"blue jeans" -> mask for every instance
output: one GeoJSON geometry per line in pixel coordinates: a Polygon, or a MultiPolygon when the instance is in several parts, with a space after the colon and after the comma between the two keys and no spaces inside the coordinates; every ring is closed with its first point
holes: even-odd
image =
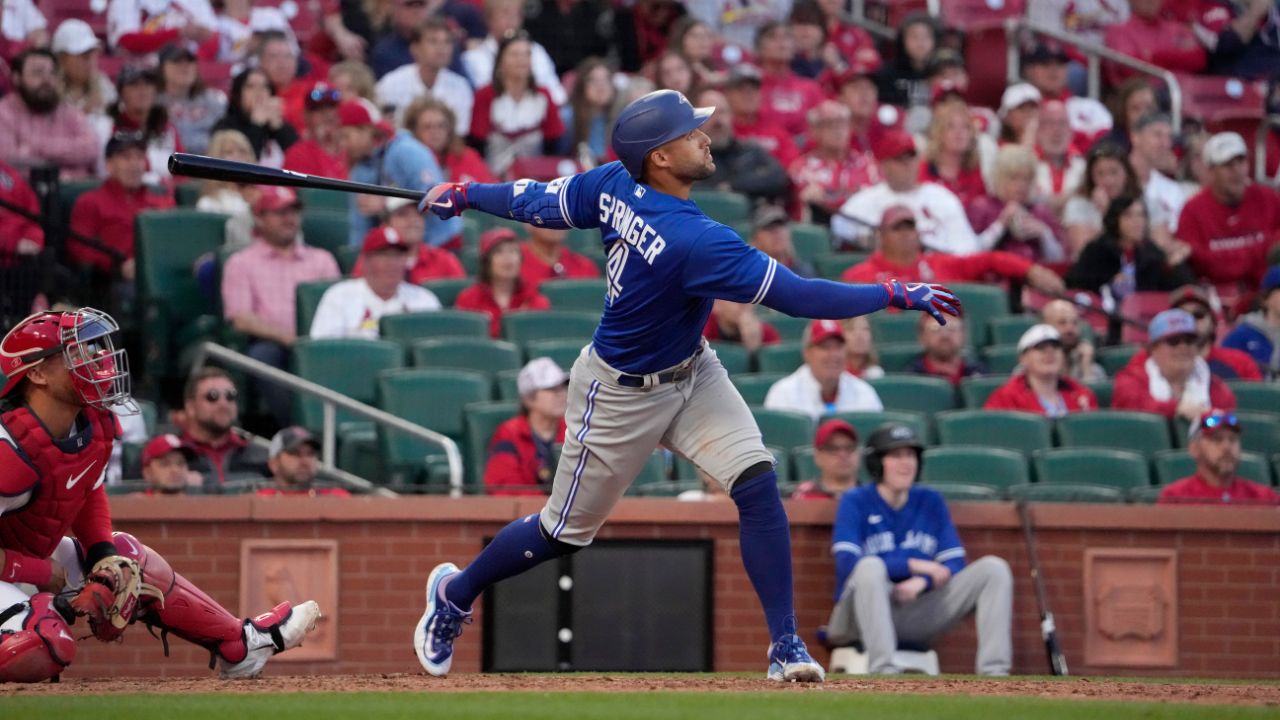
{"type": "MultiPolygon", "coordinates": [[[[270,381],[254,380],[253,385],[256,394],[260,396],[267,406],[268,411],[281,427],[290,425],[292,413],[292,395],[291,391],[270,381]]],[[[273,341],[259,339],[251,342],[247,349],[247,354],[252,358],[282,370],[289,371],[290,348],[273,341]]]]}

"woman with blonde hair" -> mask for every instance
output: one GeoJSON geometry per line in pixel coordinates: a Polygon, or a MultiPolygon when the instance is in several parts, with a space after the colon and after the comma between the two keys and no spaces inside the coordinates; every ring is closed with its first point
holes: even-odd
{"type": "Polygon", "coordinates": [[[1056,262],[1067,259],[1060,237],[1062,233],[1049,207],[1032,194],[1037,165],[1037,161],[1033,151],[1022,145],[1008,144],[1000,148],[996,156],[991,185],[993,193],[977,198],[967,205],[969,218],[975,232],[988,239],[994,238],[994,249],[1012,252],[1035,262],[1056,262]]]}
{"type": "Polygon", "coordinates": [[[370,67],[363,62],[350,60],[337,63],[330,67],[327,78],[330,85],[339,91],[343,98],[362,98],[376,103],[375,94],[376,80],[370,67]]]}
{"type": "Polygon", "coordinates": [[[927,145],[924,155],[926,160],[920,165],[919,180],[937,183],[952,191],[966,207],[974,200],[987,194],[987,188],[983,177],[978,135],[968,106],[962,101],[946,101],[934,108],[930,124],[927,130],[927,145]]]}
{"type": "Polygon", "coordinates": [[[843,321],[846,352],[846,368],[851,374],[864,379],[875,379],[884,376],[885,372],[879,364],[879,358],[869,320],[866,316],[859,316],[843,321]]]}
{"type": "MultiPolygon", "coordinates": [[[[228,215],[224,245],[227,250],[236,250],[247,246],[251,243],[253,222],[251,207],[257,195],[257,186],[244,185],[222,181],[207,180],[202,183],[200,196],[196,204],[197,210],[228,215]]],[[[238,130],[227,129],[214,132],[209,141],[208,155],[215,158],[251,163],[255,161],[253,149],[247,137],[238,130]]]]}

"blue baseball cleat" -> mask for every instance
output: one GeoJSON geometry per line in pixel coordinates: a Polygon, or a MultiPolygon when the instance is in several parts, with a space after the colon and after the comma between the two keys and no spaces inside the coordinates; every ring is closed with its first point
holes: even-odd
{"type": "Polygon", "coordinates": [[[802,682],[824,682],[825,670],[809,654],[804,643],[798,635],[791,634],[782,636],[770,646],[768,655],[770,663],[766,678],[773,681],[802,682]]]}
{"type": "Polygon", "coordinates": [[[461,611],[443,596],[443,580],[460,571],[453,563],[443,563],[435,567],[426,582],[426,610],[415,629],[414,640],[415,651],[420,663],[426,672],[433,676],[442,677],[447,675],[451,667],[454,640],[463,633],[462,625],[471,623],[472,613],[461,611]]]}

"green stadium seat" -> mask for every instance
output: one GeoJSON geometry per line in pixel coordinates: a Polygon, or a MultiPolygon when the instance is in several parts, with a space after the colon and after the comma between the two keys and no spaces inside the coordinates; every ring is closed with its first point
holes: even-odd
{"type": "Polygon", "coordinates": [[[686,490],[701,488],[701,481],[696,478],[682,482],[673,481],[667,477],[667,456],[661,449],[651,453],[648,460],[626,491],[625,495],[636,496],[665,497],[673,497],[686,490]]]}
{"type": "Polygon", "coordinates": [[[308,337],[316,312],[325,292],[340,280],[323,280],[310,282],[300,283],[295,287],[295,306],[296,332],[299,337],[308,337]]]}
{"type": "Polygon", "coordinates": [[[866,260],[870,256],[865,253],[826,253],[814,257],[811,261],[818,276],[825,279],[839,280],[849,268],[866,260]]]}
{"type": "Polygon", "coordinates": [[[1237,401],[1237,409],[1244,411],[1274,413],[1280,413],[1280,385],[1272,383],[1232,380],[1226,383],[1234,393],[1237,401]]]}
{"type": "Polygon", "coordinates": [[[477,247],[480,235],[489,230],[500,227],[512,230],[521,239],[527,238],[528,233],[525,224],[519,222],[509,218],[504,218],[484,213],[477,212],[464,214],[464,244],[470,247],[477,247]],[[473,233],[475,237],[467,237],[468,230],[473,233]],[[472,220],[468,225],[467,220],[472,220]]]}
{"type": "Polygon", "coordinates": [[[798,341],[785,342],[767,346],[762,346],[756,353],[756,365],[759,372],[790,374],[799,368],[804,363],[802,342],[798,341]]]}
{"type": "Polygon", "coordinates": [[[702,212],[715,221],[733,227],[739,224],[748,222],[751,210],[750,201],[745,195],[729,191],[711,190],[698,189],[691,192],[690,199],[698,205],[702,212]]]}
{"type": "Polygon", "coordinates": [[[971,283],[947,284],[961,301],[964,310],[965,322],[971,345],[979,348],[988,344],[988,325],[994,319],[1010,315],[1008,291],[1000,287],[971,283]]]}
{"type": "MultiPolygon", "coordinates": [[[[293,372],[299,376],[364,403],[374,405],[377,398],[375,379],[379,372],[403,367],[405,353],[399,344],[383,340],[349,339],[301,339],[293,346],[293,372]]],[[[323,412],[321,401],[299,395],[295,397],[294,422],[317,432],[323,427],[323,412]]],[[[338,409],[335,416],[338,422],[365,420],[338,409]]]]}
{"type": "Polygon", "coordinates": [[[601,235],[597,229],[577,228],[568,230],[564,238],[564,246],[577,253],[595,256],[603,254],[603,247],[601,235]]]}
{"type": "Polygon", "coordinates": [[[520,398],[518,390],[518,379],[519,369],[515,369],[498,372],[495,378],[495,382],[497,390],[497,397],[499,401],[510,402],[518,402],[520,398]]]}
{"type": "Polygon", "coordinates": [[[815,448],[811,446],[802,448],[796,448],[791,453],[792,476],[797,483],[816,480],[819,475],[819,471],[815,459],[815,448]]]}
{"type": "Polygon", "coordinates": [[[201,182],[185,182],[176,185],[174,193],[175,202],[177,207],[188,208],[194,208],[200,198],[201,190],[201,182]]]}
{"type": "Polygon", "coordinates": [[[1280,406],[1273,412],[1256,412],[1238,411],[1236,415],[1243,428],[1241,439],[1242,448],[1246,451],[1258,453],[1268,457],[1280,452],[1280,414],[1280,406]]]}
{"type": "Polygon", "coordinates": [[[1045,417],[1030,413],[1006,411],[959,410],[937,414],[934,418],[942,445],[978,445],[1009,449],[1027,454],[1052,446],[1052,425],[1045,417]]]}
{"type": "Polygon", "coordinates": [[[303,205],[304,209],[308,212],[316,211],[340,213],[346,215],[353,201],[351,194],[337,191],[313,188],[297,188],[297,194],[303,205]]]}
{"type": "Polygon", "coordinates": [[[1016,345],[1026,330],[1039,322],[1038,318],[1028,315],[1010,315],[991,318],[988,322],[988,330],[991,342],[995,345],[1016,345]]]}
{"type": "Polygon", "coordinates": [[[591,337],[584,338],[545,340],[529,342],[524,349],[524,357],[526,362],[539,357],[549,357],[566,372],[570,370],[585,346],[591,343],[591,337]]]}
{"type": "Polygon", "coordinates": [[[1156,486],[1151,487],[1142,487],[1133,489],[1129,494],[1129,499],[1133,502],[1139,504],[1156,504],[1159,496],[1164,487],[1156,486]]]}
{"type": "Polygon", "coordinates": [[[1100,348],[1096,354],[1096,362],[1101,365],[1110,377],[1114,377],[1119,370],[1123,369],[1137,352],[1143,347],[1134,343],[1114,346],[1100,348]]]}
{"type": "Polygon", "coordinates": [[[947,379],[920,375],[888,374],[869,381],[879,396],[886,410],[896,410],[913,411],[929,414],[950,410],[956,408],[956,389],[947,379]]]}
{"type": "Polygon", "coordinates": [[[1041,450],[1033,454],[1037,483],[1066,485],[1079,484],[1110,487],[1126,492],[1134,487],[1143,487],[1150,484],[1147,458],[1134,451],[1092,447],[1076,447],[1041,450]]]}
{"type": "Polygon", "coordinates": [[[1149,456],[1172,447],[1168,422],[1166,418],[1150,413],[1104,410],[1100,411],[1072,413],[1057,420],[1057,431],[1060,445],[1064,447],[1098,447],[1131,450],[1149,456]]]}
{"type": "Polygon", "coordinates": [[[489,317],[483,313],[455,310],[440,310],[436,311],[396,314],[382,317],[380,321],[380,333],[381,339],[398,341],[406,346],[417,340],[459,337],[489,339],[489,317]]]}
{"type": "Polygon", "coordinates": [[[339,248],[332,252],[341,272],[345,276],[350,276],[354,273],[355,267],[359,260],[361,249],[359,246],[345,246],[339,248]]]}
{"type": "Polygon", "coordinates": [[[102,184],[102,180],[94,178],[63,182],[59,184],[57,197],[58,219],[62,227],[69,227],[71,214],[75,203],[81,194],[98,187],[102,184]]]}
{"type": "Polygon", "coordinates": [[[986,347],[982,351],[982,356],[988,366],[989,371],[993,374],[1007,377],[1012,374],[1014,370],[1018,365],[1020,355],[1015,345],[995,345],[986,347]]]}
{"type": "Polygon", "coordinates": [[[814,423],[808,415],[791,411],[775,410],[754,406],[751,410],[763,437],[764,443],[769,446],[790,450],[794,448],[811,446],[813,441],[814,423]]]}
{"type": "Polygon", "coordinates": [[[376,483],[384,484],[386,472],[382,462],[382,456],[378,446],[376,429],[372,423],[360,422],[339,423],[337,435],[337,452],[336,463],[338,468],[376,483]]]}
{"type": "MultiPolygon", "coordinates": [[[[465,432],[464,408],[471,403],[487,401],[490,396],[490,379],[482,372],[466,370],[422,369],[407,369],[381,372],[377,379],[379,406],[387,412],[447,436],[463,447],[465,432]]],[[[411,483],[423,475],[428,454],[441,454],[440,445],[419,440],[401,432],[378,427],[379,444],[390,475],[396,482],[411,483]]]]}
{"type": "Polygon", "coordinates": [[[1085,384],[1095,395],[1098,402],[1099,408],[1110,408],[1114,387],[1112,380],[1101,380],[1103,381],[1091,382],[1085,384]]]}
{"type": "Polygon", "coordinates": [[[806,318],[793,317],[773,311],[758,311],[757,314],[762,321],[771,325],[778,331],[780,338],[783,342],[801,341],[805,330],[812,321],[806,318]]]}
{"type": "Polygon", "coordinates": [[[1008,382],[1008,377],[982,376],[962,379],[959,386],[962,403],[965,409],[979,409],[983,408],[987,400],[994,391],[1008,382]]]}
{"type": "MultiPolygon", "coordinates": [[[[426,281],[421,285],[436,295],[443,307],[449,308],[453,306],[458,295],[464,290],[476,282],[470,278],[451,278],[426,281]]],[[[487,323],[485,333],[488,333],[487,323]]]]}
{"type": "Polygon", "coordinates": [[[139,413],[144,423],[146,433],[148,438],[154,437],[157,433],[158,415],[158,409],[156,403],[149,400],[135,398],[134,401],[138,407],[139,413]]]}
{"type": "Polygon", "coordinates": [[[920,345],[914,341],[907,343],[892,343],[878,344],[876,349],[879,356],[880,365],[886,373],[898,373],[907,371],[908,366],[922,353],[920,345]]]}
{"type": "Polygon", "coordinates": [[[835,418],[844,420],[853,426],[859,437],[860,443],[864,443],[874,430],[887,423],[900,423],[910,427],[929,445],[932,441],[928,419],[925,414],[919,412],[887,411],[859,411],[841,412],[823,416],[819,421],[820,423],[835,418]]]}
{"type": "Polygon", "coordinates": [[[219,300],[206,297],[192,269],[201,256],[215,256],[224,243],[227,215],[184,209],[142,212],[135,217],[135,250],[138,323],[142,334],[143,356],[140,363],[147,376],[172,377],[180,372],[178,359],[185,345],[215,336],[222,326],[219,300]]]}
{"type": "MultiPolygon", "coordinates": [[[[779,488],[784,489],[794,485],[791,457],[791,453],[783,448],[767,445],[766,449],[774,455],[779,488]]],[[[672,452],[673,465],[672,470],[673,479],[678,482],[685,482],[700,481],[696,468],[690,460],[672,452]]]]}
{"type": "Polygon", "coordinates": [[[877,344],[900,343],[909,343],[918,346],[919,313],[875,313],[868,317],[874,339],[877,344]]]}
{"type": "Polygon", "coordinates": [[[598,314],[603,312],[606,284],[604,279],[568,279],[564,280],[548,280],[539,285],[539,292],[549,299],[552,309],[590,312],[598,314]]]}
{"type": "Polygon", "coordinates": [[[949,502],[996,502],[1002,499],[1001,494],[995,489],[978,484],[945,482],[931,483],[928,486],[937,491],[949,502]]]}
{"type": "Polygon", "coordinates": [[[930,485],[955,483],[982,486],[995,490],[997,496],[1009,487],[1030,482],[1027,457],[1016,451],[992,447],[945,446],[926,449],[921,470],[921,481],[930,485]]]}
{"type": "Polygon", "coordinates": [[[413,366],[419,368],[475,370],[491,375],[504,370],[519,369],[523,363],[520,349],[510,342],[485,338],[450,337],[414,341],[410,347],[413,366]]]}
{"type": "Polygon", "coordinates": [[[734,374],[730,373],[730,379],[748,405],[763,405],[765,397],[774,383],[786,376],[786,373],[742,373],[734,374]]]}
{"type": "Polygon", "coordinates": [[[806,223],[793,223],[791,227],[792,242],[797,259],[811,260],[819,255],[831,252],[831,239],[829,229],[824,226],[806,223]]]}
{"type": "Polygon", "coordinates": [[[751,355],[743,346],[734,343],[724,342],[719,342],[709,345],[730,376],[740,373],[746,373],[750,371],[751,355]]]}
{"type": "Polygon", "coordinates": [[[565,339],[573,339],[592,336],[600,319],[599,314],[576,311],[549,311],[521,311],[505,314],[502,319],[503,338],[523,347],[533,340],[565,339]]]}
{"type": "MultiPolygon", "coordinates": [[[[1163,486],[1191,475],[1195,473],[1195,462],[1188,451],[1180,449],[1172,449],[1156,453],[1151,460],[1156,484],[1163,486]]],[[[1268,486],[1273,484],[1272,474],[1265,457],[1259,453],[1242,452],[1237,474],[1241,477],[1268,486]]]]}
{"type": "Polygon", "coordinates": [[[1099,504],[1107,504],[1124,503],[1126,494],[1119,489],[1105,486],[1082,484],[1048,485],[1033,483],[1010,488],[1009,494],[1011,500],[1029,502],[1053,502],[1099,504]]]}
{"type": "Polygon", "coordinates": [[[483,493],[483,476],[486,463],[489,442],[497,427],[520,412],[520,403],[505,401],[503,402],[480,402],[467,404],[464,408],[465,442],[463,449],[467,466],[465,475],[469,493],[483,493]]]}
{"type": "Polygon", "coordinates": [[[477,277],[479,273],[480,263],[479,250],[477,246],[471,245],[467,245],[460,249],[458,254],[460,262],[467,276],[472,278],[477,277]]]}
{"type": "Polygon", "coordinates": [[[316,210],[305,210],[302,217],[302,233],[305,243],[311,246],[324,249],[336,254],[340,249],[351,247],[349,217],[346,211],[339,212],[316,210]]]}

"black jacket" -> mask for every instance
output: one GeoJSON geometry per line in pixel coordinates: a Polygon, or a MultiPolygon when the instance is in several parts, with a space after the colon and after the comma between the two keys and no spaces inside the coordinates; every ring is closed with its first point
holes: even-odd
{"type": "MultiPolygon", "coordinates": [[[[1122,264],[1122,253],[1117,238],[1103,235],[1085,246],[1076,262],[1066,274],[1065,281],[1069,288],[1097,292],[1120,272],[1122,264]]],[[[1147,237],[1138,247],[1135,258],[1136,291],[1170,291],[1187,284],[1195,284],[1196,278],[1186,262],[1170,267],[1164,252],[1147,237]]]]}
{"type": "Polygon", "coordinates": [[[741,142],[735,139],[722,149],[711,148],[716,170],[713,175],[696,183],[695,188],[718,188],[726,182],[733,191],[747,195],[754,201],[762,199],[781,201],[785,199],[790,189],[790,180],[785,170],[775,158],[757,144],[741,142]]]}
{"type": "Polygon", "coordinates": [[[283,152],[300,139],[295,129],[285,121],[278,129],[272,129],[267,126],[254,124],[249,117],[235,109],[229,109],[227,113],[213,128],[211,133],[226,129],[237,130],[245,134],[251,145],[257,158],[261,158],[263,150],[269,140],[275,140],[283,152]]]}

